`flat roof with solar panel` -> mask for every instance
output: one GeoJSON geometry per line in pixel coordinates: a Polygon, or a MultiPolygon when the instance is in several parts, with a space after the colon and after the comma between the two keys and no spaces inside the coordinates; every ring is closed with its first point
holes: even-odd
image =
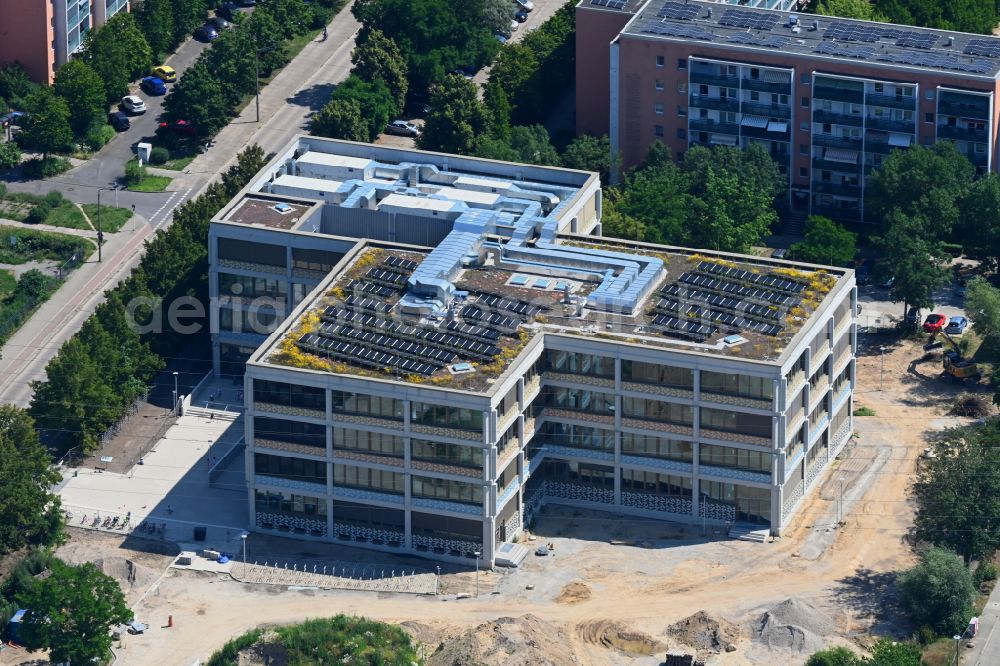
{"type": "Polygon", "coordinates": [[[751,6],[729,7],[729,3],[707,2],[700,0],[652,0],[639,11],[621,33],[630,37],[687,40],[729,47],[779,52],[784,56],[799,56],[853,61],[864,60],[868,65],[898,68],[930,69],[957,75],[996,79],[1000,71],[1000,38],[949,31],[796,13],[790,11],[751,6]]]}
{"type": "Polygon", "coordinates": [[[553,268],[510,263],[511,259],[489,248],[480,262],[467,263],[452,279],[458,296],[444,315],[408,311],[404,297],[409,282],[431,253],[373,247],[360,250],[347,266],[329,277],[308,308],[309,316],[299,316],[266,358],[271,363],[408,382],[484,391],[536,335],[549,333],[602,338],[646,346],[659,346],[767,361],[777,360],[843,275],[837,271],[730,255],[704,255],[676,248],[641,246],[614,239],[602,239],[600,245],[573,237],[572,247],[600,247],[611,255],[656,254],[667,268],[634,313],[616,313],[588,308],[605,276],[587,276],[569,266],[565,275],[554,274],[553,268]],[[746,343],[737,345],[724,342],[736,335],[746,343]]]}

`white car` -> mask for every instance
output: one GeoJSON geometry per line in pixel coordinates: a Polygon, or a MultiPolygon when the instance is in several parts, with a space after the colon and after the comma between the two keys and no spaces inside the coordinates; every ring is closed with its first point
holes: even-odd
{"type": "Polygon", "coordinates": [[[522,8],[526,11],[530,12],[534,9],[534,5],[532,0],[514,0],[515,4],[522,8]]]}
{"type": "Polygon", "coordinates": [[[419,127],[411,123],[401,120],[395,120],[386,125],[385,131],[386,134],[390,134],[415,138],[419,136],[421,132],[419,127]]]}
{"type": "Polygon", "coordinates": [[[129,95],[122,98],[120,104],[121,109],[127,113],[132,114],[144,114],[147,110],[146,106],[142,99],[137,96],[129,95]]]}
{"type": "Polygon", "coordinates": [[[510,31],[513,32],[517,31],[520,25],[521,24],[517,21],[511,18],[510,25],[510,31]]]}

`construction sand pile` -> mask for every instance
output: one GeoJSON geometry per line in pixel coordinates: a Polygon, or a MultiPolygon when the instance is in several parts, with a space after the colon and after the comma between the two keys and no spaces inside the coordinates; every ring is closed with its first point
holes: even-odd
{"type": "Polygon", "coordinates": [[[565,632],[533,615],[529,614],[517,618],[505,617],[479,625],[441,643],[425,662],[427,666],[573,666],[579,663],[570,646],[570,639],[565,632]]]}
{"type": "Polygon", "coordinates": [[[682,644],[699,650],[715,652],[725,651],[730,652],[735,650],[740,633],[739,628],[726,620],[714,618],[703,611],[698,612],[671,625],[667,629],[667,634],[682,644]]]}
{"type": "Polygon", "coordinates": [[[580,581],[575,581],[564,586],[555,601],[560,604],[569,605],[577,604],[590,599],[592,595],[590,587],[580,581]]]}
{"type": "Polygon", "coordinates": [[[751,628],[753,640],[760,642],[771,648],[787,649],[800,653],[810,653],[823,648],[826,642],[823,638],[835,632],[835,623],[826,614],[807,603],[796,599],[788,599],[762,613],[752,624],[751,628]]]}
{"type": "Polygon", "coordinates": [[[630,656],[649,656],[666,649],[667,646],[647,634],[633,630],[617,622],[610,620],[591,620],[578,625],[575,630],[585,642],[612,650],[616,650],[630,656]]]}

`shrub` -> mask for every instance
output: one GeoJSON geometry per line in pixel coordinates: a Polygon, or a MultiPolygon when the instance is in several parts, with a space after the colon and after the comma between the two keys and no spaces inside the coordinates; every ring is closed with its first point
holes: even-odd
{"type": "Polygon", "coordinates": [[[109,125],[100,125],[89,129],[84,138],[83,143],[92,150],[98,150],[110,141],[116,134],[115,130],[109,125]]]}
{"type": "Polygon", "coordinates": [[[976,594],[971,573],[959,556],[951,549],[932,546],[922,555],[920,563],[898,575],[897,584],[902,604],[916,625],[928,625],[940,635],[949,636],[964,630],[973,613],[972,602],[976,594]]]}
{"type": "Polygon", "coordinates": [[[33,179],[54,177],[70,169],[72,165],[69,161],[63,158],[55,157],[48,157],[44,159],[32,159],[23,163],[23,171],[26,176],[33,179]]]}
{"type": "Polygon", "coordinates": [[[60,205],[66,201],[62,194],[59,191],[53,190],[44,195],[44,201],[52,207],[56,207],[60,205]]]}
{"type": "Polygon", "coordinates": [[[996,566],[989,562],[982,562],[977,568],[973,576],[973,582],[977,589],[981,587],[984,582],[996,580],[998,576],[998,570],[996,566]]]}
{"type": "Polygon", "coordinates": [[[12,142],[0,144],[0,169],[6,169],[15,167],[19,164],[21,157],[21,152],[17,144],[12,142]]]}
{"type": "Polygon", "coordinates": [[[152,149],[150,153],[149,160],[149,164],[160,165],[165,164],[170,158],[170,153],[166,148],[158,146],[152,149]]]}
{"type": "Polygon", "coordinates": [[[44,223],[50,213],[51,213],[53,206],[47,202],[42,202],[33,207],[28,214],[25,221],[31,224],[39,224],[44,223]]]}
{"type": "Polygon", "coordinates": [[[858,406],[854,411],[854,416],[875,416],[875,411],[869,407],[863,406],[858,406]]]}
{"type": "Polygon", "coordinates": [[[5,183],[1,182],[0,183],[0,198],[1,198],[5,196],[7,192],[7,188],[5,183]]]}
{"type": "Polygon", "coordinates": [[[131,186],[139,184],[146,175],[146,169],[136,161],[128,161],[125,166],[125,179],[127,184],[131,186]]]}
{"type": "Polygon", "coordinates": [[[805,666],[857,666],[860,662],[857,656],[850,650],[844,647],[835,647],[818,651],[811,656],[806,662],[805,666]]]}
{"type": "Polygon", "coordinates": [[[988,396],[969,393],[960,395],[955,401],[949,413],[958,416],[972,417],[979,418],[989,416],[992,412],[991,402],[988,396]]]}
{"type": "Polygon", "coordinates": [[[957,258],[963,255],[963,248],[961,244],[949,243],[942,243],[941,246],[942,250],[953,258],[957,258]]]}

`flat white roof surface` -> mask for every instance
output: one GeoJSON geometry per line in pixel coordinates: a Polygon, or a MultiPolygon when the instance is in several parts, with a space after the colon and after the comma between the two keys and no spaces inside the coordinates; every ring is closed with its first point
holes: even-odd
{"type": "Polygon", "coordinates": [[[344,182],[342,181],[301,176],[289,175],[282,175],[274,180],[273,185],[322,192],[336,192],[344,182]]]}
{"type": "Polygon", "coordinates": [[[506,190],[510,188],[511,182],[503,180],[488,179],[484,178],[466,176],[462,176],[457,178],[453,183],[457,186],[464,186],[488,188],[495,188],[499,190],[506,190]]]}
{"type": "Polygon", "coordinates": [[[392,207],[429,210],[444,212],[448,212],[454,209],[455,203],[451,201],[397,194],[394,193],[387,196],[379,202],[379,207],[392,207]]]}
{"type": "Polygon", "coordinates": [[[486,192],[476,191],[449,187],[441,187],[436,193],[453,200],[481,204],[487,206],[494,206],[500,199],[502,195],[486,192]]]}
{"type": "Polygon", "coordinates": [[[309,151],[297,158],[296,162],[300,164],[305,163],[325,166],[351,168],[363,170],[373,163],[370,159],[313,151],[309,151]]]}

